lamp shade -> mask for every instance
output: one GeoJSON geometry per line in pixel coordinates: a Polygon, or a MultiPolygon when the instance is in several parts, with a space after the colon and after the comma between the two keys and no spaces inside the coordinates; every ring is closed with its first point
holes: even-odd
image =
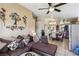
{"type": "Polygon", "coordinates": [[[36,34],[33,30],[32,32],[32,36],[36,36],[36,34]]]}

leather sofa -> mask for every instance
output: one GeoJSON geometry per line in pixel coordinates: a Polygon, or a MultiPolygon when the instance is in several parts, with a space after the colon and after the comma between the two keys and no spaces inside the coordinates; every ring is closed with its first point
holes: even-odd
{"type": "Polygon", "coordinates": [[[7,43],[7,45],[0,50],[0,56],[18,56],[25,52],[29,51],[30,49],[26,46],[23,48],[18,48],[14,51],[9,50],[7,46],[8,44],[12,42],[12,41],[7,40],[0,38],[0,41],[3,42],[7,43]]]}
{"type": "Polygon", "coordinates": [[[36,43],[34,42],[29,43],[28,45],[29,49],[31,46],[31,50],[41,55],[45,56],[50,55],[55,56],[55,54],[57,50],[57,45],[51,44],[48,43],[47,36],[42,36],[40,39],[40,41],[36,43]]]}
{"type": "MultiPolygon", "coordinates": [[[[22,54],[23,53],[27,52],[28,51],[32,51],[37,53],[43,56],[50,55],[54,56],[56,52],[57,48],[57,45],[47,43],[49,42],[45,40],[47,40],[47,37],[45,36],[43,37],[41,37],[40,41],[36,43],[33,41],[29,43],[28,44],[28,45],[23,48],[18,48],[14,51],[9,50],[6,45],[1,51],[0,49],[0,56],[18,56],[22,54]],[[3,49],[3,53],[2,51],[3,49]]],[[[6,41],[8,40],[5,41],[4,39],[0,39],[1,40],[4,42],[6,42],[8,44],[12,41],[6,41]]]]}

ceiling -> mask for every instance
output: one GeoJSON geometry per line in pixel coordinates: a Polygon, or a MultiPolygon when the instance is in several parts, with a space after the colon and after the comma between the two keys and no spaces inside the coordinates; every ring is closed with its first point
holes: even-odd
{"type": "MultiPolygon", "coordinates": [[[[64,19],[74,17],[79,17],[79,3],[68,3],[59,7],[56,7],[61,10],[61,12],[57,12],[55,11],[51,12],[48,14],[45,13],[49,10],[38,10],[38,8],[45,8],[46,7],[47,9],[48,5],[47,3],[20,3],[21,5],[27,8],[33,12],[36,16],[41,17],[51,17],[55,18],[64,19]]],[[[57,3],[52,3],[52,5],[59,4],[57,3]]]]}

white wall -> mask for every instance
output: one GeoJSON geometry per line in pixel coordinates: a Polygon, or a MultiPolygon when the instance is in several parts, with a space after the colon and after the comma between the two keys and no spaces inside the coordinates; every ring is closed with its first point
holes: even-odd
{"type": "Polygon", "coordinates": [[[42,19],[38,18],[37,20],[38,20],[36,23],[36,32],[39,38],[41,35],[41,30],[44,29],[44,22],[45,24],[43,17],[42,19]]]}
{"type": "Polygon", "coordinates": [[[41,30],[44,29],[45,29],[45,33],[47,36],[49,31],[48,30],[48,22],[51,21],[56,21],[56,19],[51,18],[47,18],[45,17],[43,18],[38,18],[37,21],[38,19],[36,26],[37,24],[36,31],[38,36],[40,37],[41,35],[41,30]],[[46,26],[45,27],[45,25],[46,25],[46,26]]]}

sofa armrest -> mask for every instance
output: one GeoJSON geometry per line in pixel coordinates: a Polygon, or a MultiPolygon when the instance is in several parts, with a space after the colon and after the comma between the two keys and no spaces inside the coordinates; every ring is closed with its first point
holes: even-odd
{"type": "Polygon", "coordinates": [[[1,38],[0,37],[0,41],[8,44],[11,42],[12,42],[12,41],[1,38]]]}

